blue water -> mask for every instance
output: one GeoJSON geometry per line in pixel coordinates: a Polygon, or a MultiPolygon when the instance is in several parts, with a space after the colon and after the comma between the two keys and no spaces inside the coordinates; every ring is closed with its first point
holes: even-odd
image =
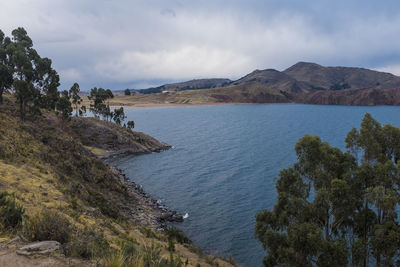
{"type": "Polygon", "coordinates": [[[318,135],[325,141],[342,149],[345,147],[344,139],[347,132],[354,127],[359,127],[364,113],[369,112],[380,122],[400,126],[400,107],[381,106],[377,107],[326,106],[310,105],[277,104],[279,105],[243,105],[176,107],[141,109],[127,109],[128,120],[135,120],[135,130],[144,132],[173,146],[169,151],[139,156],[132,156],[116,159],[113,163],[126,172],[129,178],[143,186],[145,190],[171,208],[190,215],[183,223],[178,225],[195,243],[209,253],[226,256],[233,256],[242,266],[262,266],[262,260],[265,254],[259,242],[254,239],[255,214],[265,208],[269,209],[273,207],[276,197],[274,178],[278,176],[279,170],[288,167],[296,161],[294,146],[297,140],[306,134],[318,135]]]}

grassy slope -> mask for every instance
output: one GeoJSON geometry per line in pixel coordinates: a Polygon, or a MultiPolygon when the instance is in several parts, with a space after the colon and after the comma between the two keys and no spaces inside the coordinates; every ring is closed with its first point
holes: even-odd
{"type": "MultiPolygon", "coordinates": [[[[251,82],[249,83],[229,86],[220,88],[196,90],[189,90],[172,93],[143,94],[127,96],[120,93],[115,95],[115,97],[109,101],[109,104],[113,106],[131,106],[141,104],[207,104],[230,103],[285,103],[290,101],[287,97],[278,91],[268,88],[264,85],[256,82],[251,82]]],[[[90,107],[86,96],[83,96],[84,101],[83,105],[90,107]]]]}
{"type": "MultiPolygon", "coordinates": [[[[64,214],[72,224],[79,228],[89,227],[98,232],[103,232],[112,247],[118,250],[122,241],[132,239],[136,240],[139,251],[149,247],[151,243],[158,244],[162,250],[161,255],[168,258],[166,235],[156,230],[151,236],[140,230],[147,220],[138,220],[134,217],[140,215],[139,210],[150,209],[128,194],[126,187],[106,164],[95,156],[91,151],[83,146],[76,133],[77,129],[71,127],[77,122],[65,123],[53,114],[47,113],[40,117],[28,119],[24,124],[17,119],[18,114],[12,98],[7,95],[4,106],[0,106],[0,191],[15,192],[17,201],[25,207],[26,215],[30,216],[44,209],[54,209],[64,214]]],[[[219,259],[212,259],[203,255],[194,253],[197,249],[187,245],[176,245],[175,256],[181,257],[183,261],[189,258],[189,266],[194,266],[199,263],[203,266],[213,265],[217,263],[221,266],[227,266],[227,263],[219,259]]],[[[0,246],[12,238],[14,234],[3,232],[0,237],[0,246]]],[[[55,259],[58,265],[64,261],[55,259]]],[[[83,266],[87,266],[88,262],[81,262],[83,266]]],[[[89,118],[85,123],[93,123],[89,118]]]]}

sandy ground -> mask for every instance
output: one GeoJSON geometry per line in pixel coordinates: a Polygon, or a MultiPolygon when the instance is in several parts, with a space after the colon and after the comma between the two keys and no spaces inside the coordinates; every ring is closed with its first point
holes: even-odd
{"type": "Polygon", "coordinates": [[[95,266],[95,264],[87,261],[83,261],[78,259],[67,258],[61,255],[39,256],[25,256],[19,255],[15,252],[15,248],[8,248],[2,247],[0,253],[0,266],[3,267],[86,267],[95,266]]]}

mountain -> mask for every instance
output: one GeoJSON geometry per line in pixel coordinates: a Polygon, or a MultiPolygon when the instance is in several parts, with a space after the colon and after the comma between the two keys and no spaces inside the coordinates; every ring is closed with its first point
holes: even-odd
{"type": "Polygon", "coordinates": [[[326,67],[315,63],[299,62],[283,71],[279,71],[274,69],[256,70],[233,82],[228,79],[210,79],[194,80],[182,83],[168,84],[155,88],[141,90],[141,94],[136,95],[129,98],[118,98],[113,101],[119,105],[124,104],[139,104],[143,103],[152,104],[169,104],[173,103],[180,104],[234,103],[294,103],[317,104],[358,105],[400,105],[400,77],[389,73],[354,67],[326,67]],[[164,90],[177,91],[169,94],[158,94],[164,90]]]}
{"type": "Polygon", "coordinates": [[[139,90],[138,91],[139,93],[146,94],[159,93],[163,91],[170,90],[181,91],[185,90],[206,89],[212,88],[223,87],[231,83],[231,80],[227,79],[213,78],[211,79],[196,79],[184,82],[175,83],[167,84],[157,87],[139,90]]]}
{"type": "Polygon", "coordinates": [[[400,77],[394,75],[389,73],[375,71],[363,68],[343,67],[325,67],[314,63],[300,62],[283,71],[286,74],[296,80],[307,83],[316,89],[329,90],[354,89],[376,88],[377,89],[391,89],[400,86],[400,77]]]}
{"type": "Polygon", "coordinates": [[[236,85],[243,84],[251,82],[255,82],[274,90],[280,91],[295,92],[295,93],[300,92],[306,91],[311,89],[310,85],[306,83],[295,79],[283,72],[278,71],[274,69],[267,69],[265,70],[256,70],[234,82],[231,84],[236,85]]]}

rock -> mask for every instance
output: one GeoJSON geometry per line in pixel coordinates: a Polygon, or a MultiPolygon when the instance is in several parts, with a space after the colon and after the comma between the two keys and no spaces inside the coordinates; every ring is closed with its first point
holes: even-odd
{"type": "Polygon", "coordinates": [[[161,213],[161,215],[159,217],[159,221],[164,222],[162,221],[177,222],[183,222],[183,216],[181,214],[177,213],[174,211],[167,211],[169,212],[161,213]]]}
{"type": "Polygon", "coordinates": [[[11,240],[8,242],[7,241],[7,245],[13,244],[21,242],[21,238],[18,236],[17,236],[11,240]]]}
{"type": "Polygon", "coordinates": [[[35,242],[24,246],[20,248],[15,252],[20,255],[24,255],[28,256],[34,254],[49,254],[55,252],[61,252],[62,248],[60,243],[56,241],[43,241],[39,242],[35,242]]]}
{"type": "Polygon", "coordinates": [[[180,214],[174,214],[170,219],[171,222],[183,222],[184,220],[182,215],[180,214]]]}

